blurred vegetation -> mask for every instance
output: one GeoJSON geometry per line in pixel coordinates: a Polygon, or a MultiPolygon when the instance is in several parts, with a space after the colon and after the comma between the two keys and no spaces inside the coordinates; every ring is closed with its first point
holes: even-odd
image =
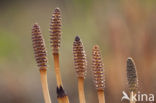
{"type": "Polygon", "coordinates": [[[61,70],[64,86],[72,103],[78,103],[77,84],[77,80],[73,66],[72,44],[75,36],[79,35],[83,42],[87,54],[88,62],[88,72],[85,84],[85,92],[88,103],[97,103],[97,98],[90,70],[91,68],[91,50],[93,45],[96,44],[100,45],[106,72],[106,85],[105,94],[107,103],[120,103],[123,90],[126,90],[126,60],[129,56],[133,57],[136,62],[139,78],[140,92],[151,93],[156,94],[156,75],[155,77],[156,69],[156,28],[156,1],[154,0],[95,0],[44,0],[33,0],[29,1],[21,0],[1,0],[0,3],[0,103],[43,103],[43,99],[40,80],[40,76],[34,58],[31,37],[31,32],[32,26],[36,21],[41,26],[41,30],[44,36],[47,48],[49,62],[48,79],[51,96],[54,103],[56,102],[56,85],[55,74],[53,68],[53,62],[51,53],[51,49],[49,45],[49,26],[52,13],[55,7],[60,7],[62,11],[62,18],[63,22],[62,31],[63,31],[61,45],[61,70]]]}

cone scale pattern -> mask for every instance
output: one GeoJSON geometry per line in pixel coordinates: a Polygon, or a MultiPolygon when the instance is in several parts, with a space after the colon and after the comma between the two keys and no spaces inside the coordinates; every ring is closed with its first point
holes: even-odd
{"type": "Polygon", "coordinates": [[[47,65],[46,51],[44,41],[41,33],[40,28],[38,24],[34,24],[33,28],[32,29],[32,38],[33,46],[35,57],[37,63],[41,70],[42,69],[46,69],[47,65]]]}
{"type": "Polygon", "coordinates": [[[95,45],[93,48],[92,53],[92,69],[94,78],[94,82],[97,90],[104,90],[105,84],[104,73],[104,69],[101,57],[99,46],[95,45]]]}
{"type": "Polygon", "coordinates": [[[85,78],[86,74],[86,70],[87,72],[86,67],[87,64],[86,59],[86,55],[84,50],[83,45],[79,37],[77,36],[76,35],[75,40],[73,44],[73,48],[74,60],[75,69],[78,77],[80,77],[85,78]]]}
{"type": "Polygon", "coordinates": [[[53,54],[58,54],[60,45],[61,35],[61,24],[62,26],[61,22],[60,9],[58,8],[56,8],[53,13],[52,16],[50,27],[50,40],[51,46],[53,50],[53,54]]]}
{"type": "Polygon", "coordinates": [[[138,80],[137,76],[136,67],[134,62],[132,58],[128,58],[127,63],[127,77],[128,81],[129,91],[136,91],[138,84],[138,80]]]}

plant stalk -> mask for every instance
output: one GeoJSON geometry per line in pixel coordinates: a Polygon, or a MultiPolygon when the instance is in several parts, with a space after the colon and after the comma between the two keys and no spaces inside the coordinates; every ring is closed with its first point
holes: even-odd
{"type": "Polygon", "coordinates": [[[130,103],[136,103],[135,99],[133,102],[132,98],[134,94],[135,95],[136,94],[132,91],[131,93],[130,91],[130,103]]]}
{"type": "Polygon", "coordinates": [[[86,103],[84,91],[84,78],[80,77],[78,77],[78,85],[79,99],[80,103],[86,103]]]}
{"type": "Polygon", "coordinates": [[[57,53],[53,54],[54,60],[54,65],[56,76],[57,85],[58,87],[63,86],[62,83],[61,75],[60,71],[59,58],[59,54],[55,54],[57,53]]]}
{"type": "Polygon", "coordinates": [[[97,93],[98,93],[98,97],[99,103],[105,103],[105,101],[104,90],[98,90],[97,93]]]}
{"type": "Polygon", "coordinates": [[[41,81],[43,93],[44,98],[45,102],[46,103],[51,103],[51,101],[48,87],[47,76],[47,71],[45,70],[40,70],[41,81]]]}

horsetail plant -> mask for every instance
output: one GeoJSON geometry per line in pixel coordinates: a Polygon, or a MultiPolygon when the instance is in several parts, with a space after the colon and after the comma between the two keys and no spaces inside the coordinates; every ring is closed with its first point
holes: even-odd
{"type": "Polygon", "coordinates": [[[54,14],[53,12],[50,26],[50,41],[52,49],[54,59],[54,63],[56,75],[57,83],[57,84],[59,88],[62,84],[61,74],[60,72],[59,57],[60,39],[61,41],[61,23],[60,10],[61,9],[57,8],[54,10],[54,14]]]}
{"type": "MultiPolygon", "coordinates": [[[[62,26],[61,21],[61,12],[59,8],[55,8],[55,9],[52,15],[50,26],[50,41],[53,52],[52,50],[53,54],[54,60],[54,66],[56,75],[57,87],[59,88],[63,88],[63,86],[61,76],[60,70],[59,57],[59,52],[61,37],[61,24],[62,26]]],[[[67,95],[65,99],[63,100],[68,103],[69,101],[68,96],[67,95]]]]}
{"type": "Polygon", "coordinates": [[[132,58],[128,58],[127,61],[127,76],[128,84],[130,95],[130,103],[134,103],[136,102],[132,100],[132,95],[135,94],[136,94],[136,92],[138,85],[138,80],[136,68],[134,61],[132,58]]]}
{"type": "Polygon", "coordinates": [[[84,50],[83,45],[79,37],[77,36],[76,35],[75,40],[73,44],[73,48],[74,60],[75,68],[77,75],[78,81],[78,85],[79,99],[80,103],[86,103],[84,91],[84,81],[86,74],[87,69],[86,68],[87,64],[85,51],[84,50]]]}
{"type": "MultiPolygon", "coordinates": [[[[53,13],[52,15],[50,27],[50,43],[52,48],[52,52],[54,60],[54,67],[56,76],[57,86],[57,99],[58,103],[69,103],[69,99],[63,88],[63,85],[60,71],[59,56],[59,52],[61,37],[61,13],[59,8],[56,8],[53,13]]],[[[36,22],[33,26],[32,31],[32,40],[35,58],[40,71],[41,81],[44,99],[45,103],[51,103],[51,99],[49,93],[47,78],[47,57],[45,45],[39,25],[36,22]]],[[[78,84],[79,102],[82,103],[86,103],[84,89],[84,81],[86,76],[87,68],[87,64],[86,55],[84,49],[83,44],[79,37],[80,36],[76,36],[73,45],[74,64],[78,80],[78,84]]],[[[104,65],[101,58],[100,49],[98,45],[94,45],[92,51],[92,69],[94,80],[95,85],[97,92],[99,103],[105,103],[105,97],[104,92],[105,84],[104,65]]],[[[127,77],[130,95],[130,103],[135,103],[135,101],[132,101],[132,94],[135,93],[138,86],[138,81],[135,63],[134,62],[132,58],[128,58],[127,61],[127,77]]]]}
{"type": "Polygon", "coordinates": [[[49,93],[47,78],[47,60],[45,47],[44,40],[41,33],[39,25],[37,23],[35,24],[34,25],[32,29],[32,40],[34,52],[36,61],[38,65],[40,71],[41,81],[43,92],[45,103],[51,103],[51,101],[49,93]]]}
{"type": "Polygon", "coordinates": [[[104,93],[105,83],[104,74],[104,70],[103,63],[101,58],[100,49],[98,45],[94,45],[96,46],[93,46],[92,53],[92,70],[94,78],[95,88],[96,86],[99,102],[100,103],[105,103],[105,98],[104,93]]]}

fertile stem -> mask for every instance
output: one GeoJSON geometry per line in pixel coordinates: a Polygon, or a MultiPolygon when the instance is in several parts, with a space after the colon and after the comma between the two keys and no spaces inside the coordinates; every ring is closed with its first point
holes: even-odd
{"type": "Polygon", "coordinates": [[[130,92],[130,103],[136,103],[136,101],[131,99],[134,99],[132,98],[134,94],[135,96],[135,93],[134,92],[130,92]]]}
{"type": "Polygon", "coordinates": [[[79,77],[78,80],[78,87],[79,97],[80,103],[86,103],[84,91],[84,78],[79,77]]]}
{"type": "Polygon", "coordinates": [[[60,70],[59,61],[59,54],[53,54],[54,60],[54,66],[56,75],[57,85],[58,87],[62,86],[62,82],[60,70]]]}
{"type": "Polygon", "coordinates": [[[40,30],[40,28],[38,24],[34,24],[32,31],[32,38],[34,53],[37,64],[40,69],[41,82],[42,86],[43,93],[44,97],[45,103],[51,103],[51,101],[49,93],[47,78],[47,63],[46,50],[44,40],[42,36],[42,34],[40,30]]]}
{"type": "Polygon", "coordinates": [[[105,101],[104,90],[99,90],[97,91],[99,103],[105,103],[105,101]]]}
{"type": "MultiPolygon", "coordinates": [[[[63,86],[61,76],[59,62],[59,52],[61,37],[61,24],[62,26],[61,19],[61,12],[59,8],[55,8],[55,9],[52,15],[50,26],[50,41],[53,52],[54,64],[55,71],[56,75],[57,86],[60,87],[62,87],[63,86]]],[[[60,98],[66,103],[70,102],[69,101],[67,96],[64,96],[67,98],[63,99],[65,98],[60,98]]]]}
{"type": "Polygon", "coordinates": [[[78,81],[78,85],[79,99],[80,103],[86,103],[85,99],[84,88],[84,81],[86,74],[87,71],[86,66],[87,66],[86,55],[84,49],[83,44],[80,39],[79,36],[76,36],[73,44],[73,48],[74,62],[75,68],[77,75],[78,81]]]}
{"type": "Polygon", "coordinates": [[[51,103],[51,99],[50,98],[48,86],[47,77],[47,71],[45,70],[40,70],[41,81],[43,93],[44,98],[45,102],[46,103],[51,103]]]}
{"type": "Polygon", "coordinates": [[[92,50],[92,69],[94,78],[94,82],[96,87],[99,101],[99,103],[105,103],[104,90],[105,85],[104,70],[103,63],[101,58],[100,49],[98,45],[95,45],[92,50]]]}
{"type": "Polygon", "coordinates": [[[57,85],[58,87],[62,86],[61,74],[60,73],[59,58],[59,51],[61,36],[61,16],[60,9],[58,8],[56,8],[53,13],[52,15],[50,27],[50,41],[53,52],[54,62],[54,66],[56,75],[57,85]]]}

